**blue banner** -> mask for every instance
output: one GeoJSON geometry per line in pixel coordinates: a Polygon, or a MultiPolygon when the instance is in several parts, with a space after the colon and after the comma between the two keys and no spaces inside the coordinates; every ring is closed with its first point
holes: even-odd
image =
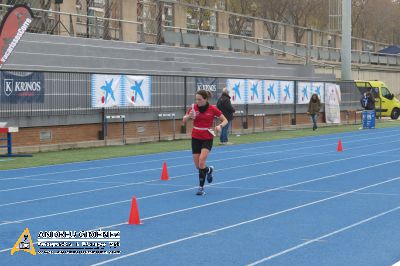
{"type": "Polygon", "coordinates": [[[22,103],[43,103],[44,101],[45,84],[44,83],[44,74],[41,72],[34,72],[31,74],[24,76],[20,76],[5,72],[1,72],[1,84],[0,103],[11,103],[15,104],[22,103]]]}
{"type": "Polygon", "coordinates": [[[203,90],[210,91],[213,97],[213,100],[216,101],[218,100],[217,89],[218,91],[218,78],[196,78],[196,89],[195,91],[203,90]]]}

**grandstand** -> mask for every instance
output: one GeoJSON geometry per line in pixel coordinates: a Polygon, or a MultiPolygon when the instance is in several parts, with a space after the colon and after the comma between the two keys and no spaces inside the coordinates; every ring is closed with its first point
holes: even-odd
{"type": "MultiPolygon", "coordinates": [[[[25,76],[31,73],[42,73],[45,86],[43,101],[35,103],[3,103],[0,108],[0,118],[11,126],[21,128],[14,138],[15,151],[32,151],[126,143],[188,137],[186,129],[180,123],[180,119],[192,101],[197,77],[217,77],[218,87],[217,95],[229,79],[281,80],[294,81],[296,89],[299,82],[324,82],[337,83],[334,73],[337,68],[334,61],[340,61],[339,48],[316,46],[318,37],[323,44],[326,33],[311,31],[313,43],[295,43],[288,41],[273,41],[255,36],[251,38],[223,32],[212,33],[183,27],[171,27],[164,24],[163,31],[153,34],[149,30],[151,23],[137,16],[138,21],[126,21],[124,16],[116,25],[114,19],[110,19],[108,26],[119,25],[114,31],[106,31],[103,23],[91,24],[87,37],[83,32],[85,19],[74,13],[67,13],[61,8],[70,6],[65,3],[50,11],[34,9],[37,17],[29,33],[24,36],[3,68],[3,72],[16,76],[25,76]],[[93,106],[91,91],[92,75],[145,75],[151,77],[152,87],[151,105],[146,107],[123,107],[101,108],[93,106]],[[53,20],[54,27],[49,31],[39,31],[39,18],[53,20]],[[153,44],[150,37],[158,34],[163,43],[153,44]],[[117,115],[124,116],[122,137],[121,120],[109,118],[117,115]],[[314,68],[322,69],[330,74],[319,74],[314,68]],[[104,32],[119,32],[119,35],[105,35],[104,32]],[[314,65],[304,65],[311,60],[314,65]],[[108,127],[105,136],[105,123],[108,127]]],[[[235,107],[239,110],[232,129],[241,132],[254,131],[267,128],[276,129],[309,123],[304,104],[254,105],[240,104],[235,107]]],[[[351,83],[342,83],[342,120],[346,122],[353,121],[358,105],[358,96],[351,83]]],[[[367,58],[371,64],[376,56],[368,54],[367,58]]],[[[377,63],[389,64],[377,55],[377,63]]],[[[177,4],[172,8],[179,9],[186,7],[177,4]]],[[[86,21],[92,23],[93,17],[87,17],[86,21]]],[[[289,25],[279,24],[279,26],[289,29],[289,25]]],[[[102,22],[109,20],[101,17],[102,22]]]]}

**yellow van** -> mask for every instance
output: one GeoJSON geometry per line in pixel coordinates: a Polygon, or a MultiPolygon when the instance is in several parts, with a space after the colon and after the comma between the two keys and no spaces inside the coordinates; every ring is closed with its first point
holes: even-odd
{"type": "Polygon", "coordinates": [[[356,85],[359,90],[361,94],[360,99],[363,94],[368,91],[372,92],[375,98],[375,104],[376,116],[389,117],[393,119],[398,119],[400,112],[400,103],[398,99],[394,97],[394,96],[389,90],[384,82],[376,80],[370,81],[366,81],[356,80],[356,85]]]}

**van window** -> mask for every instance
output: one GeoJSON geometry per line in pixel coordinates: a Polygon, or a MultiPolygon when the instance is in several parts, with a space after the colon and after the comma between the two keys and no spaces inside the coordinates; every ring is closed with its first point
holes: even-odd
{"type": "Polygon", "coordinates": [[[377,88],[373,88],[371,91],[374,97],[375,98],[379,98],[379,89],[377,88]]]}
{"type": "Polygon", "coordinates": [[[381,91],[382,96],[388,99],[391,99],[391,94],[389,90],[387,88],[383,87],[382,86],[381,91]]]}

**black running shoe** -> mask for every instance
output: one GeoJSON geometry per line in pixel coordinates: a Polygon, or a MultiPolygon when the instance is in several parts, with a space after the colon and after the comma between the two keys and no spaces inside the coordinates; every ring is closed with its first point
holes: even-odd
{"type": "Polygon", "coordinates": [[[207,181],[208,183],[212,183],[213,179],[213,175],[212,175],[214,168],[213,166],[209,166],[209,168],[208,166],[209,170],[206,175],[207,181]]]}

